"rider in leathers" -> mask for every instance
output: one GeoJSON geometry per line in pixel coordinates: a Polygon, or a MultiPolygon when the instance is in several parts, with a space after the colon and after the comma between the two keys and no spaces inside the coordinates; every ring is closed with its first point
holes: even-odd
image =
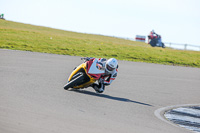
{"type": "MultiPolygon", "coordinates": [[[[115,81],[116,76],[117,78],[118,66],[118,62],[115,58],[111,58],[108,60],[107,60],[104,58],[99,58],[97,63],[99,64],[97,65],[101,68],[99,69],[105,70],[105,72],[98,81],[98,84],[95,83],[91,85],[97,93],[102,93],[104,91],[105,87],[106,86],[111,84],[114,79],[115,81]]],[[[89,60],[94,58],[88,58],[85,60],[89,60]]]]}

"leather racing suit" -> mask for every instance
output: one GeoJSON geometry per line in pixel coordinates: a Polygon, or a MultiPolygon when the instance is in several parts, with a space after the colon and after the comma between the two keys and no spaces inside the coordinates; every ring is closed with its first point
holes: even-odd
{"type": "Polygon", "coordinates": [[[118,71],[118,67],[111,72],[107,72],[105,68],[106,66],[106,61],[108,61],[104,58],[99,58],[97,63],[101,66],[103,67],[101,68],[105,70],[105,72],[106,73],[102,74],[101,78],[97,81],[98,83],[99,84],[95,83],[91,85],[94,89],[96,92],[101,93],[104,91],[105,87],[106,86],[110,85],[115,79],[117,76],[118,71]]]}

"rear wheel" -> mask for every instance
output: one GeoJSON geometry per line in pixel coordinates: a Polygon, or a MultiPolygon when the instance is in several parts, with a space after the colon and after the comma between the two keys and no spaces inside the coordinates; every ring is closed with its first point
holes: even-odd
{"type": "Polygon", "coordinates": [[[70,88],[74,87],[75,86],[82,81],[83,81],[84,77],[84,76],[81,72],[81,74],[69,82],[64,86],[64,89],[67,90],[70,88]]]}
{"type": "Polygon", "coordinates": [[[165,46],[163,42],[162,44],[162,48],[165,48],[165,46]]]}

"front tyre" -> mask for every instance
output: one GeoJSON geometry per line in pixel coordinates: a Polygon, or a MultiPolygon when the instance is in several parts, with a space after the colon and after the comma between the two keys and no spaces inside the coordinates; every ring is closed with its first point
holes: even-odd
{"type": "Polygon", "coordinates": [[[64,86],[64,89],[67,90],[70,88],[74,87],[75,86],[82,81],[83,81],[84,77],[83,73],[82,75],[81,73],[80,75],[69,82],[64,86]]]}

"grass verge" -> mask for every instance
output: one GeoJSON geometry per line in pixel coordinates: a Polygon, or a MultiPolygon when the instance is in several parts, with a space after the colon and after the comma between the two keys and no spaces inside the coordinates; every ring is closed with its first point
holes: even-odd
{"type": "Polygon", "coordinates": [[[100,57],[109,58],[113,57],[119,60],[124,60],[140,62],[156,63],[161,64],[174,65],[185,66],[196,67],[200,68],[200,52],[196,51],[192,51],[176,50],[168,48],[163,49],[163,48],[154,47],[154,48],[145,43],[126,40],[118,38],[99,35],[87,34],[73,32],[44,27],[8,21],[4,20],[0,20],[0,49],[8,49],[30,51],[48,53],[60,54],[67,55],[89,57],[100,57]]]}

